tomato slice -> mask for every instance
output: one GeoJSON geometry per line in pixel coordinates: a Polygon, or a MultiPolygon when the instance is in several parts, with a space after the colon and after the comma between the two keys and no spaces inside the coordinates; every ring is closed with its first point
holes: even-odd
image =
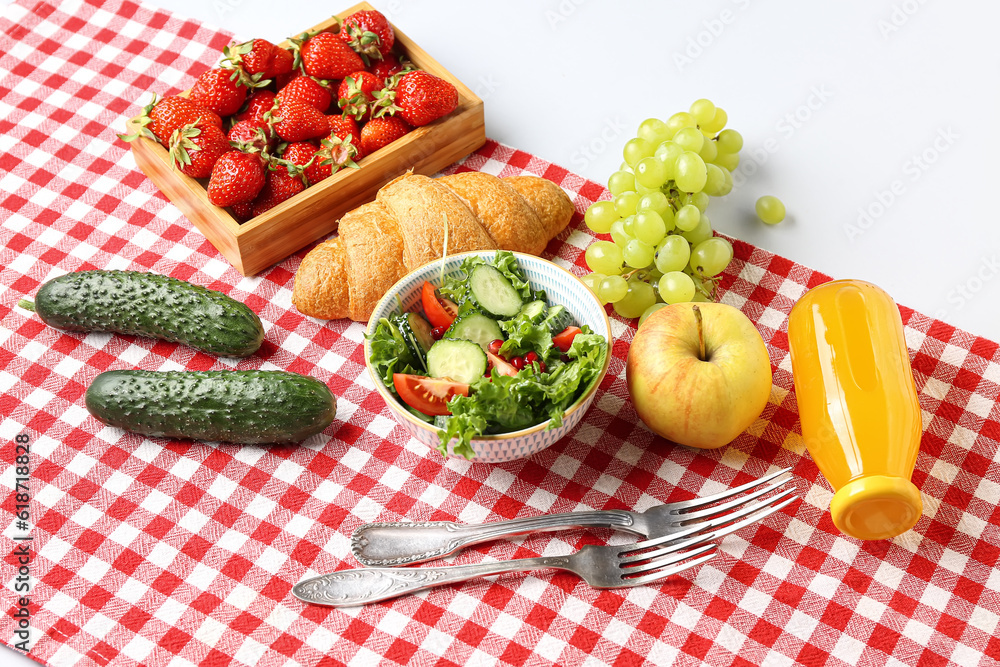
{"type": "Polygon", "coordinates": [[[512,377],[517,375],[518,371],[514,366],[499,356],[491,352],[487,351],[487,356],[492,365],[496,370],[499,375],[511,376],[512,377]]]}
{"type": "Polygon", "coordinates": [[[422,287],[421,296],[422,304],[426,317],[433,327],[450,327],[457,315],[457,305],[447,299],[439,298],[434,287],[430,282],[425,281],[422,287]]]}
{"type": "Polygon", "coordinates": [[[570,326],[552,338],[553,342],[563,353],[568,352],[576,335],[583,331],[578,327],[574,326],[570,326]]]}
{"type": "Polygon", "coordinates": [[[455,395],[469,396],[469,385],[444,379],[433,378],[409,374],[403,374],[395,373],[393,377],[393,383],[396,390],[402,400],[411,407],[430,416],[442,416],[451,414],[447,406],[448,401],[455,395]]]}

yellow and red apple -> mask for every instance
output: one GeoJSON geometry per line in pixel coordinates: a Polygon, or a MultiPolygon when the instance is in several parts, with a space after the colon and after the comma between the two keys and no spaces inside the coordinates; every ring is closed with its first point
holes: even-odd
{"type": "Polygon", "coordinates": [[[749,427],[761,414],[769,399],[772,383],[771,366],[767,349],[754,324],[738,309],[725,304],[711,303],[678,303],[662,308],[650,315],[637,332],[629,350],[626,368],[627,387],[638,415],[651,430],[676,443],[703,449],[714,449],[728,444],[749,427]]]}

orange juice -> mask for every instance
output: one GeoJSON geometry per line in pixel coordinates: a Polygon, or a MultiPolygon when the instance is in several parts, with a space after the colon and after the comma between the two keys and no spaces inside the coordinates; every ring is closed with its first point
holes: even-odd
{"type": "Polygon", "coordinates": [[[835,526],[847,535],[866,540],[887,539],[911,529],[922,513],[920,493],[910,480],[916,459],[922,431],[921,414],[898,307],[889,295],[875,285],[855,280],[838,280],[821,285],[807,292],[792,309],[788,326],[789,346],[803,438],[818,467],[836,491],[830,505],[835,526]]]}

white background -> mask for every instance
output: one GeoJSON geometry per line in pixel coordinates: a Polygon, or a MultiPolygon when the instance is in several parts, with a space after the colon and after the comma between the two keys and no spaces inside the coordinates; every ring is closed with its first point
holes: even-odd
{"type": "MultiPolygon", "coordinates": [[[[714,0],[703,2],[564,0],[481,2],[450,0],[371,0],[389,19],[485,100],[487,135],[603,183],[621,161],[621,149],[645,117],[668,117],[703,96],[727,109],[731,125],[745,136],[740,186],[708,210],[716,229],[837,277],[867,279],[885,288],[898,302],[1000,342],[1000,226],[993,199],[998,185],[1000,86],[995,27],[1000,20],[1000,3],[968,0],[918,0],[811,2],[788,0],[714,0]],[[775,194],[785,202],[790,218],[771,228],[756,221],[752,203],[762,194],[775,194]]],[[[263,37],[275,42],[305,29],[352,4],[313,1],[277,2],[271,0],[159,0],[160,6],[236,33],[239,38],[263,37]]]]}

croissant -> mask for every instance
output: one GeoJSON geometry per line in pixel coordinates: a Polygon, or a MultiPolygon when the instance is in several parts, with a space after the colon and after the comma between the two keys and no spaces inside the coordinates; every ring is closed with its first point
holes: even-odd
{"type": "Polygon", "coordinates": [[[477,250],[498,249],[540,254],[551,239],[566,227],[575,209],[566,193],[551,181],[530,175],[502,178],[480,172],[464,172],[435,179],[407,172],[379,189],[374,201],[347,212],[339,222],[338,235],[321,243],[306,255],[295,275],[292,301],[300,313],[323,319],[350,318],[357,321],[367,321],[381,297],[406,273],[443,256],[446,218],[448,254],[477,250]]]}

